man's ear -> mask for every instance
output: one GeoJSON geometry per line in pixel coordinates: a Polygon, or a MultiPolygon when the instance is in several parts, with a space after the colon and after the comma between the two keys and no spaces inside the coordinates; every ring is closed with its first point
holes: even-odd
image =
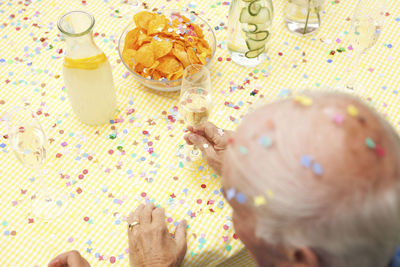
{"type": "Polygon", "coordinates": [[[317,255],[315,253],[312,249],[305,247],[303,248],[297,248],[286,250],[286,254],[289,259],[293,264],[292,266],[301,267],[318,267],[320,266],[317,255]]]}

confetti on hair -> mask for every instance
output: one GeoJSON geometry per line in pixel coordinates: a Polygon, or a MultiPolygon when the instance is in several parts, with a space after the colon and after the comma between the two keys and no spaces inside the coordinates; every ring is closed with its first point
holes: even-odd
{"type": "Polygon", "coordinates": [[[332,119],[333,119],[334,123],[338,125],[338,126],[342,125],[343,121],[344,121],[344,117],[340,114],[335,114],[332,119]]]}
{"type": "Polygon", "coordinates": [[[315,163],[312,165],[312,169],[313,171],[316,175],[321,176],[323,174],[323,170],[321,165],[319,163],[315,163]]]}
{"type": "Polygon", "coordinates": [[[273,193],[271,190],[267,189],[266,192],[267,196],[270,198],[272,198],[274,194],[273,193]]]}
{"type": "Polygon", "coordinates": [[[220,128],[219,127],[217,131],[220,136],[223,136],[224,134],[224,130],[220,128]]]}
{"type": "Polygon", "coordinates": [[[375,151],[378,156],[379,157],[383,157],[385,156],[385,152],[384,148],[383,148],[380,146],[376,146],[375,149],[375,151]]]}
{"type": "Polygon", "coordinates": [[[301,158],[301,165],[308,168],[311,167],[312,160],[313,160],[312,156],[308,155],[302,155],[301,158]]]}
{"type": "Polygon", "coordinates": [[[205,143],[204,145],[203,143],[203,148],[206,149],[210,146],[209,145],[205,143]]]}
{"type": "Polygon", "coordinates": [[[240,203],[242,204],[246,202],[246,197],[243,193],[239,192],[236,194],[236,200],[240,203]]]}
{"type": "Polygon", "coordinates": [[[313,102],[312,98],[311,98],[307,96],[301,95],[297,95],[294,97],[294,101],[299,103],[304,106],[311,106],[313,102]]]}
{"type": "Polygon", "coordinates": [[[230,188],[232,189],[228,189],[226,192],[226,194],[227,200],[231,200],[235,195],[236,193],[234,188],[230,188]]]}
{"type": "Polygon", "coordinates": [[[347,111],[349,115],[355,117],[356,115],[357,117],[359,113],[357,108],[353,105],[349,105],[347,108],[347,111]]]}
{"type": "Polygon", "coordinates": [[[376,146],[374,141],[369,137],[365,139],[365,143],[367,147],[371,149],[375,149],[376,146]]]}
{"type": "Polygon", "coordinates": [[[260,195],[255,197],[254,198],[254,205],[257,206],[265,205],[266,203],[266,198],[264,196],[260,195]]]}
{"type": "Polygon", "coordinates": [[[243,153],[241,154],[246,155],[248,152],[246,147],[242,146],[240,146],[239,149],[240,153],[243,153]]]}
{"type": "Polygon", "coordinates": [[[266,148],[268,148],[272,145],[272,141],[268,136],[264,135],[262,136],[261,136],[259,140],[259,144],[260,144],[266,148]]]}

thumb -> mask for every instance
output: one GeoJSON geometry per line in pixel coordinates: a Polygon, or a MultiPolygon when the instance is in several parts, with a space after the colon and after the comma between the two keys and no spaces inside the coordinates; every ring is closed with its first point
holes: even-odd
{"type": "Polygon", "coordinates": [[[186,238],[186,230],[187,224],[186,220],[183,220],[177,225],[174,236],[178,246],[181,251],[185,251],[186,252],[187,243],[186,238]]]}
{"type": "Polygon", "coordinates": [[[48,267],[60,267],[62,266],[60,261],[58,260],[60,259],[55,258],[57,259],[53,259],[50,263],[49,261],[48,267]]]}

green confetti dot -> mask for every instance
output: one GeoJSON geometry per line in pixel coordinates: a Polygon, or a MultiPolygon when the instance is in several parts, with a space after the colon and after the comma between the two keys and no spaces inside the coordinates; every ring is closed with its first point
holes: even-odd
{"type": "Polygon", "coordinates": [[[137,156],[137,154],[136,153],[132,153],[131,156],[132,158],[133,156],[133,158],[137,156]]]}
{"type": "Polygon", "coordinates": [[[231,245],[228,245],[227,244],[226,249],[228,252],[231,251],[232,247],[231,245]]]}
{"type": "Polygon", "coordinates": [[[375,144],[373,140],[372,139],[368,137],[368,138],[365,139],[365,143],[367,147],[373,149],[375,148],[375,144]]]}
{"type": "Polygon", "coordinates": [[[123,147],[121,146],[117,146],[117,148],[119,151],[123,150],[123,147]]]}
{"type": "Polygon", "coordinates": [[[243,146],[240,146],[239,149],[240,152],[244,155],[248,153],[247,149],[243,146]]]}
{"type": "Polygon", "coordinates": [[[112,134],[108,137],[111,139],[115,139],[116,138],[116,134],[112,134]]]}
{"type": "Polygon", "coordinates": [[[179,167],[181,168],[185,167],[184,166],[183,162],[179,162],[179,167]]]}

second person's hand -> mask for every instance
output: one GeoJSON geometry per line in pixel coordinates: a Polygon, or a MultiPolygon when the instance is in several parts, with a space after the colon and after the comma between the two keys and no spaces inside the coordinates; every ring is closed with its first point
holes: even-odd
{"type": "Polygon", "coordinates": [[[206,122],[194,127],[188,126],[189,133],[184,136],[185,141],[190,145],[194,145],[199,148],[202,152],[207,162],[214,170],[220,176],[222,169],[222,165],[223,153],[224,153],[230,138],[232,137],[233,132],[231,131],[223,130],[217,127],[211,122],[206,122]]]}

